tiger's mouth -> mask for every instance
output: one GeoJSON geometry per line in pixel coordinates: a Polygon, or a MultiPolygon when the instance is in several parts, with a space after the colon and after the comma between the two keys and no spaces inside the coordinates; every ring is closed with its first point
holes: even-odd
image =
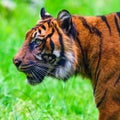
{"type": "Polygon", "coordinates": [[[28,83],[32,85],[36,85],[40,83],[44,80],[45,76],[47,76],[49,74],[48,70],[49,72],[49,67],[46,65],[33,64],[31,65],[25,65],[21,66],[21,68],[19,70],[24,73],[26,74],[27,79],[28,83]]]}
{"type": "Polygon", "coordinates": [[[39,76],[34,74],[36,73],[26,73],[27,80],[29,84],[34,85],[36,85],[43,81],[43,80],[45,76],[42,75],[41,78],[39,75],[40,78],[37,77],[39,76]]]}

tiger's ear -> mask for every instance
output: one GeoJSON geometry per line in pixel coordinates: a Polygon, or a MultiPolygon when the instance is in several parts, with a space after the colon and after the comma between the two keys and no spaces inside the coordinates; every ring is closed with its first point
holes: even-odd
{"type": "Polygon", "coordinates": [[[48,18],[52,18],[52,16],[44,10],[46,9],[44,8],[42,8],[40,12],[40,15],[43,20],[48,18]]]}
{"type": "Polygon", "coordinates": [[[59,25],[65,33],[73,37],[74,39],[76,36],[76,29],[72,21],[72,17],[70,13],[66,10],[63,10],[59,12],[57,18],[58,23],[59,25]]]}
{"type": "Polygon", "coordinates": [[[63,10],[59,12],[57,18],[58,23],[59,25],[66,33],[70,31],[69,30],[71,29],[72,22],[72,19],[70,14],[67,10],[63,10]]]}

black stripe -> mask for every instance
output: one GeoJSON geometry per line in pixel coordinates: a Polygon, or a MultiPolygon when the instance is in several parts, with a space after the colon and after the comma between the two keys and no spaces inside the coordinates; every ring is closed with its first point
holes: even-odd
{"type": "Polygon", "coordinates": [[[61,49],[60,56],[64,57],[64,46],[62,36],[59,32],[58,35],[59,33],[59,40],[61,47],[61,49]]]}
{"type": "Polygon", "coordinates": [[[97,73],[97,68],[96,71],[94,72],[96,72],[95,76],[95,80],[93,92],[95,94],[96,89],[99,77],[100,73],[100,69],[97,73]]]}
{"type": "Polygon", "coordinates": [[[120,80],[120,74],[114,84],[114,86],[115,88],[117,84],[120,80]]]}
{"type": "Polygon", "coordinates": [[[51,26],[51,20],[48,20],[47,22],[49,29],[51,26]]]}
{"type": "Polygon", "coordinates": [[[42,24],[40,25],[42,29],[46,30],[46,27],[42,24]]]}
{"type": "Polygon", "coordinates": [[[82,21],[84,27],[89,30],[90,33],[93,33],[91,28],[85,19],[86,18],[81,17],[80,18],[82,21]]]}
{"type": "Polygon", "coordinates": [[[102,33],[95,27],[92,27],[92,32],[101,38],[102,33]]]}
{"type": "MultiPolygon", "coordinates": [[[[82,57],[82,61],[84,66],[83,66],[86,74],[91,78],[91,72],[89,66],[89,64],[87,58],[87,54],[85,53],[88,53],[84,51],[80,41],[78,37],[76,39],[81,50],[82,57]]],[[[79,34],[78,32],[77,34],[79,34]]]]}
{"type": "Polygon", "coordinates": [[[64,45],[63,41],[62,36],[57,27],[55,26],[57,32],[59,37],[59,41],[61,46],[61,50],[60,55],[62,57],[64,57],[64,45]]]}
{"type": "Polygon", "coordinates": [[[45,39],[49,38],[54,34],[55,30],[53,28],[51,33],[47,35],[45,39]]]}
{"type": "Polygon", "coordinates": [[[41,34],[41,30],[39,28],[38,32],[41,34]]]}
{"type": "Polygon", "coordinates": [[[90,33],[92,34],[96,34],[97,36],[101,36],[101,32],[95,27],[94,26],[90,26],[87,22],[85,18],[82,17],[81,19],[84,27],[89,30],[90,33]]]}
{"type": "Polygon", "coordinates": [[[50,38],[50,45],[52,50],[51,51],[52,54],[54,50],[54,46],[55,46],[52,40],[50,38]]]}
{"type": "Polygon", "coordinates": [[[109,24],[105,16],[101,16],[102,19],[105,23],[109,30],[109,31],[111,35],[111,29],[109,24]]]}
{"type": "Polygon", "coordinates": [[[35,30],[36,32],[36,27],[32,27],[34,28],[31,28],[31,30],[35,30]]]}
{"type": "Polygon", "coordinates": [[[35,38],[37,34],[37,33],[36,31],[33,37],[35,38]]]}
{"type": "Polygon", "coordinates": [[[80,41],[78,37],[76,39],[79,45],[81,50],[82,57],[83,61],[82,59],[84,67],[86,69],[85,59],[84,55],[84,51],[80,41]]]}
{"type": "Polygon", "coordinates": [[[35,25],[37,26],[34,27],[40,27],[45,30],[46,30],[46,28],[43,24],[46,22],[44,21],[41,22],[35,25]]]}
{"type": "Polygon", "coordinates": [[[102,36],[100,39],[99,48],[99,52],[98,61],[95,71],[95,85],[94,92],[95,94],[97,84],[98,82],[98,80],[100,72],[98,69],[99,69],[101,59],[102,51],[102,36]]]}
{"type": "Polygon", "coordinates": [[[97,107],[99,107],[105,98],[107,93],[107,89],[106,89],[103,96],[97,104],[97,107]]]}
{"type": "Polygon", "coordinates": [[[116,12],[117,15],[120,19],[120,12],[116,12]]]}
{"type": "Polygon", "coordinates": [[[61,66],[65,66],[66,61],[64,53],[64,44],[63,40],[62,35],[59,31],[57,27],[55,26],[57,32],[59,37],[59,41],[61,48],[60,55],[60,59],[61,57],[60,62],[59,60],[57,64],[61,66]]]}
{"type": "Polygon", "coordinates": [[[115,15],[114,17],[115,23],[117,30],[119,34],[120,37],[120,27],[117,19],[115,15]]]}

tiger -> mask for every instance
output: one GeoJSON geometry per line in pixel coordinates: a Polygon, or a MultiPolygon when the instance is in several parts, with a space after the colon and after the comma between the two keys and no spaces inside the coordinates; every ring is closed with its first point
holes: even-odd
{"type": "Polygon", "coordinates": [[[68,80],[72,76],[78,74],[89,79],[92,85],[94,98],[95,98],[96,108],[98,108],[99,114],[98,120],[120,120],[120,12],[112,13],[105,15],[88,16],[74,15],[76,14],[71,15],[69,11],[63,9],[63,10],[59,11],[57,17],[55,18],[47,12],[43,7],[40,12],[41,18],[37,21],[36,25],[29,30],[26,34],[25,40],[22,46],[18,52],[13,58],[13,62],[19,71],[25,73],[28,81],[31,85],[35,85],[42,82],[46,76],[50,76],[64,81],[68,80]]]}

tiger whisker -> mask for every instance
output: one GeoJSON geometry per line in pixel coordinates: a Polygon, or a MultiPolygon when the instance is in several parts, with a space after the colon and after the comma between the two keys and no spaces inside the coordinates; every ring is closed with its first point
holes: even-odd
{"type": "Polygon", "coordinates": [[[35,73],[33,69],[31,70],[32,72],[32,74],[34,78],[38,83],[40,81],[38,80],[42,78],[38,75],[36,75],[36,71],[35,73]]]}
{"type": "Polygon", "coordinates": [[[45,75],[48,71],[45,69],[37,67],[35,70],[36,72],[42,76],[44,75],[42,74],[43,72],[45,75]],[[42,73],[40,72],[42,71],[42,73]]]}
{"type": "Polygon", "coordinates": [[[48,71],[42,68],[42,69],[37,67],[36,66],[33,70],[35,74],[37,77],[37,79],[41,80],[42,78],[42,77],[46,76],[46,75],[48,71]],[[41,73],[41,71],[42,71],[42,72],[41,73]]]}
{"type": "Polygon", "coordinates": [[[37,70],[38,74],[42,69],[43,74],[44,73],[46,73],[47,71],[47,74],[51,75],[55,75],[49,71],[49,73],[48,70],[41,68],[40,68],[37,70]],[[40,71],[39,69],[40,69],[41,69],[40,71]]]}
{"type": "Polygon", "coordinates": [[[53,66],[52,68],[49,64],[41,64],[37,63],[34,65],[37,65],[39,67],[51,68],[52,70],[53,66]]]}

